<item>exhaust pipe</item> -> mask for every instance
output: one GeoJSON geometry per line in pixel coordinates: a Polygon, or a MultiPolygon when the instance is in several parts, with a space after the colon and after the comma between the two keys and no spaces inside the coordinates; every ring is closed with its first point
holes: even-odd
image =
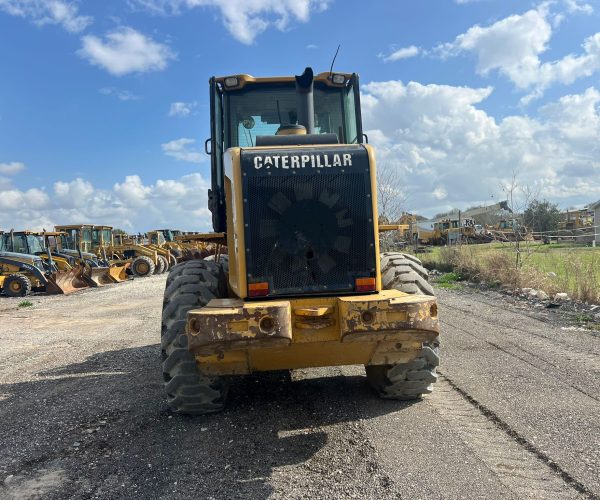
{"type": "Polygon", "coordinates": [[[296,85],[298,124],[303,125],[306,129],[307,134],[314,134],[314,108],[313,85],[313,68],[307,67],[302,75],[295,75],[296,85]]]}

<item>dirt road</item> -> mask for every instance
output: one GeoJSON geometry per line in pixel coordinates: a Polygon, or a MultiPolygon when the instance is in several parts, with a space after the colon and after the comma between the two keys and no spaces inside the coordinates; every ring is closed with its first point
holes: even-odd
{"type": "Polygon", "coordinates": [[[18,300],[0,297],[0,498],[379,498],[600,498],[600,339],[589,332],[562,328],[545,321],[543,315],[476,292],[439,290],[443,328],[441,376],[433,395],[418,403],[403,403],[378,400],[367,386],[361,366],[294,371],[291,380],[265,376],[243,378],[233,385],[228,409],[222,414],[199,418],[172,416],[164,405],[157,344],[164,277],[158,276],[65,297],[33,297],[33,307],[18,309],[18,300]]]}

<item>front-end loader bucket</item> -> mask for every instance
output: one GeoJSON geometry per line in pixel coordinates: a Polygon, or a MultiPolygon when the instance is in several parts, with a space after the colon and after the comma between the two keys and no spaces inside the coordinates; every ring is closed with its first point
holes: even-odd
{"type": "Polygon", "coordinates": [[[83,276],[87,283],[92,287],[100,287],[109,284],[115,283],[115,280],[111,276],[109,267],[92,267],[88,265],[85,269],[83,276]]]}
{"type": "Polygon", "coordinates": [[[131,264],[126,262],[125,264],[113,265],[108,268],[109,274],[113,281],[117,283],[122,282],[128,280],[129,276],[128,277],[127,271],[131,264]]]}
{"type": "Polygon", "coordinates": [[[83,273],[84,268],[78,265],[67,271],[59,271],[48,277],[48,281],[45,287],[46,294],[69,294],[89,287],[88,281],[84,278],[83,273]]]}

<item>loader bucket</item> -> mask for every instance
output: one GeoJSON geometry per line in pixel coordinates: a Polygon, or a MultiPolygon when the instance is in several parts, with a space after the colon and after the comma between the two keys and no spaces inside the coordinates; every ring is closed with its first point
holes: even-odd
{"type": "Polygon", "coordinates": [[[118,283],[125,281],[129,278],[127,271],[130,266],[130,262],[122,265],[114,265],[108,268],[109,274],[113,281],[118,283]]]}
{"type": "Polygon", "coordinates": [[[115,281],[112,277],[110,273],[110,268],[106,267],[95,267],[87,266],[83,275],[84,279],[88,282],[89,286],[94,287],[100,287],[109,284],[115,283],[115,281]]]}
{"type": "Polygon", "coordinates": [[[48,277],[48,282],[45,288],[46,294],[68,294],[90,287],[83,275],[84,268],[81,266],[76,266],[68,271],[59,271],[48,277]]]}

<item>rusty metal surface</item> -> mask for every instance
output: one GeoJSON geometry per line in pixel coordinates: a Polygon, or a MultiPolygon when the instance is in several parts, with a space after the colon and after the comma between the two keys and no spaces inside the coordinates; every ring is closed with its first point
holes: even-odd
{"type": "Polygon", "coordinates": [[[256,303],[225,302],[221,299],[211,301],[205,308],[189,311],[186,332],[188,336],[188,347],[190,351],[203,354],[211,354],[220,353],[230,350],[288,345],[291,341],[292,337],[290,306],[289,302],[279,301],[256,303]]]}
{"type": "Polygon", "coordinates": [[[436,338],[439,334],[439,321],[437,313],[437,300],[432,296],[407,295],[393,296],[387,291],[381,293],[383,300],[372,300],[367,297],[358,300],[353,297],[349,299],[339,298],[340,306],[339,310],[341,338],[343,342],[362,341],[407,341],[411,340],[430,341],[436,338]]]}
{"type": "Polygon", "coordinates": [[[91,287],[100,287],[105,285],[114,283],[114,281],[111,277],[108,267],[93,267],[86,265],[83,273],[83,277],[91,287]]]}
{"type": "Polygon", "coordinates": [[[201,371],[207,374],[236,374],[287,368],[353,364],[390,364],[406,362],[415,358],[423,343],[435,339],[439,334],[436,298],[412,295],[393,290],[370,295],[300,299],[277,301],[246,301],[237,298],[212,300],[206,307],[188,312],[187,331],[189,349],[195,354],[201,371]],[[273,319],[273,327],[269,329],[261,322],[266,317],[273,319]]]}
{"type": "Polygon", "coordinates": [[[67,271],[58,271],[48,278],[48,283],[45,288],[46,293],[51,294],[69,294],[89,287],[89,284],[83,276],[84,266],[78,265],[67,271]]]}

